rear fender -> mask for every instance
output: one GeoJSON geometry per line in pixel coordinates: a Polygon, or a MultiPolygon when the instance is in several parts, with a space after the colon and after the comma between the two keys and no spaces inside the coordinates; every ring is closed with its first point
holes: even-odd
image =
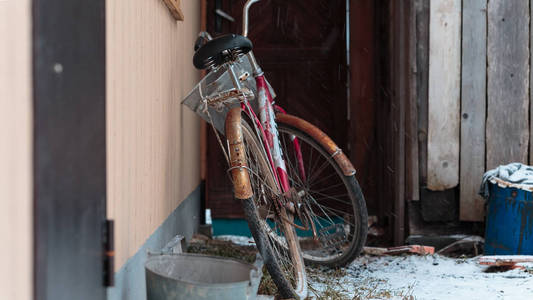
{"type": "Polygon", "coordinates": [[[283,123],[300,130],[316,140],[328,153],[337,163],[340,168],[345,176],[350,176],[355,175],[356,171],[352,164],[346,156],[338,146],[322,131],[315,126],[308,122],[302,119],[292,115],[280,113],[276,115],[276,123],[283,123]]]}

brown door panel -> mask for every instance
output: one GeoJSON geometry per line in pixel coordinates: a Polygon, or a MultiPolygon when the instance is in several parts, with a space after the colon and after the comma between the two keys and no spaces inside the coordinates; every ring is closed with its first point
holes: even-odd
{"type": "MultiPolygon", "coordinates": [[[[290,113],[298,116],[316,125],[330,136],[346,153],[348,121],[346,117],[347,113],[346,73],[345,0],[263,0],[250,8],[249,37],[254,45],[254,53],[266,76],[277,94],[276,102],[290,113]]],[[[211,208],[213,218],[232,218],[243,217],[239,201],[233,199],[230,180],[226,174],[227,167],[219,145],[211,129],[209,129],[208,137],[207,208],[211,208]]],[[[225,33],[242,33],[242,10],[245,0],[212,0],[207,2],[207,30],[214,35],[225,33]],[[235,22],[230,22],[217,16],[214,11],[218,8],[235,18],[235,22]]]]}

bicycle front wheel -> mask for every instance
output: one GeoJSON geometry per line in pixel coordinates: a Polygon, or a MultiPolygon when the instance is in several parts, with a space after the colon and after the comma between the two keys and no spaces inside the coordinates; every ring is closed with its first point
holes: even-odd
{"type": "MultiPolygon", "coordinates": [[[[284,298],[304,299],[307,295],[307,280],[303,258],[294,227],[287,221],[293,219],[284,207],[276,204],[280,196],[271,168],[263,148],[251,126],[242,119],[239,127],[241,131],[250,183],[253,193],[253,197],[242,200],[243,210],[251,232],[268,271],[278,289],[279,294],[284,298]]],[[[234,148],[233,133],[228,133],[228,126],[226,126],[229,146],[234,148]]],[[[241,114],[233,110],[230,114],[241,114]]]]}

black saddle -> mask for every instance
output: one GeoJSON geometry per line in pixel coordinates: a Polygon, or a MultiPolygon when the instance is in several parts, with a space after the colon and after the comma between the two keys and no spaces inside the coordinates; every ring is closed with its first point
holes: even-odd
{"type": "Polygon", "coordinates": [[[233,34],[227,34],[215,38],[209,41],[202,37],[199,37],[195,44],[195,49],[196,51],[193,58],[193,64],[198,69],[205,69],[211,66],[217,66],[232,60],[237,56],[241,54],[245,54],[252,50],[253,46],[250,40],[244,36],[233,34]]]}

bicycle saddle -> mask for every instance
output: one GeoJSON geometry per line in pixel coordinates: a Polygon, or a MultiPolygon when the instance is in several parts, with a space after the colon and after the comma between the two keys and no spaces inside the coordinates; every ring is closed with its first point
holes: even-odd
{"type": "Polygon", "coordinates": [[[204,40],[200,37],[195,44],[196,51],[193,58],[193,64],[198,69],[205,69],[212,66],[218,66],[228,61],[235,59],[238,55],[247,53],[252,50],[253,47],[251,41],[247,38],[243,36],[234,34],[229,34],[220,36],[208,41],[204,40]]]}

